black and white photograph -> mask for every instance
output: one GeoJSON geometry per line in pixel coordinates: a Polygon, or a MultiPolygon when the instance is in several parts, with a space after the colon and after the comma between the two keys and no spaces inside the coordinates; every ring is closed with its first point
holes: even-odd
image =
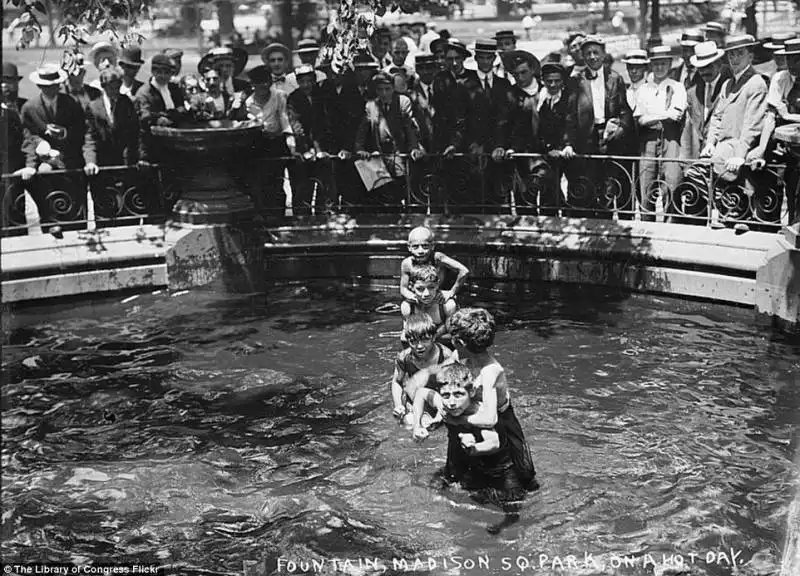
{"type": "Polygon", "coordinates": [[[0,447],[0,566],[6,575],[359,576],[800,576],[800,0],[176,0],[4,0],[2,40],[2,167],[0,447]]]}

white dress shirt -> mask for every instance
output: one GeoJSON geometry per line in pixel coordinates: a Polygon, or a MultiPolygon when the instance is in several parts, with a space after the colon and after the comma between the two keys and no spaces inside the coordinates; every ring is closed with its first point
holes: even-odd
{"type": "MultiPolygon", "coordinates": [[[[590,79],[590,84],[592,96],[594,115],[594,120],[595,124],[600,124],[605,123],[605,101],[606,97],[605,78],[605,71],[602,66],[597,72],[595,78],[590,79]]],[[[591,71],[588,67],[585,71],[588,75],[591,71]]]]}

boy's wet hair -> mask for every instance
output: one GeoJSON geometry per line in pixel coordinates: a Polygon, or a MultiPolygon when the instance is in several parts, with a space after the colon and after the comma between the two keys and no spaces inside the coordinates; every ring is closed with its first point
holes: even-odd
{"type": "Polygon", "coordinates": [[[425,264],[427,265],[413,266],[409,273],[409,285],[412,286],[416,282],[420,281],[425,282],[431,282],[438,285],[439,281],[438,269],[434,266],[425,264]]]}
{"type": "Polygon", "coordinates": [[[410,244],[412,237],[419,233],[424,231],[428,235],[429,239],[432,243],[435,241],[434,232],[429,228],[425,226],[416,227],[409,232],[408,241],[410,244]]]}
{"type": "Polygon", "coordinates": [[[437,327],[430,315],[423,313],[410,315],[406,320],[405,327],[406,337],[408,341],[415,341],[432,338],[436,335],[437,327]]]}
{"type": "Polygon", "coordinates": [[[493,345],[495,334],[495,320],[489,312],[482,308],[462,308],[454,313],[447,321],[447,329],[453,339],[459,338],[463,341],[465,346],[470,352],[479,353],[484,351],[493,345]]]}
{"type": "Polygon", "coordinates": [[[437,375],[437,384],[439,389],[447,385],[452,385],[465,388],[470,393],[474,387],[474,380],[470,371],[466,365],[457,362],[444,366],[437,375]]]}

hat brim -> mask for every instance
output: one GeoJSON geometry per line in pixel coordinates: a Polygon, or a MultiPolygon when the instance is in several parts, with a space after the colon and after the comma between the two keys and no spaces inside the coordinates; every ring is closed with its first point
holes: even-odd
{"type": "Polygon", "coordinates": [[[622,58],[621,62],[627,65],[640,65],[644,66],[649,65],[649,64],[651,60],[649,59],[643,60],[645,59],[626,59],[622,58]]]}
{"type": "Polygon", "coordinates": [[[105,53],[112,55],[115,62],[119,62],[119,52],[112,44],[105,42],[96,45],[88,52],[88,57],[95,65],[96,68],[100,56],[105,53]]]}
{"type": "Polygon", "coordinates": [[[515,62],[521,60],[529,64],[534,70],[541,70],[541,62],[536,56],[529,52],[524,50],[513,50],[502,54],[501,55],[501,59],[505,68],[508,69],[512,67],[515,62]]]}
{"type": "Polygon", "coordinates": [[[566,68],[562,64],[554,63],[544,63],[541,68],[541,75],[543,76],[554,73],[558,73],[563,76],[566,76],[566,68]]]}
{"type": "Polygon", "coordinates": [[[68,74],[63,69],[59,68],[58,71],[58,79],[48,80],[43,79],[39,76],[39,72],[37,71],[32,72],[29,76],[30,81],[38,86],[47,86],[58,85],[63,83],[68,79],[68,74]]]}
{"type": "Polygon", "coordinates": [[[586,39],[580,44],[580,48],[582,49],[587,46],[592,45],[597,45],[602,47],[605,49],[606,45],[605,42],[590,39],[586,39]]]}
{"type": "Polygon", "coordinates": [[[725,51],[721,49],[717,49],[717,53],[715,55],[706,57],[701,59],[696,56],[690,56],[690,64],[696,68],[701,68],[711,64],[725,56],[725,51]]]}
{"type": "Polygon", "coordinates": [[[260,55],[263,62],[267,62],[269,55],[274,52],[280,52],[284,55],[287,60],[291,58],[291,53],[287,47],[283,45],[273,44],[266,47],[262,50],[260,55]]]}
{"type": "Polygon", "coordinates": [[[660,60],[667,60],[671,61],[675,58],[670,54],[665,54],[663,55],[654,55],[656,56],[651,55],[648,57],[650,63],[660,60]]]}
{"type": "Polygon", "coordinates": [[[772,42],[768,42],[763,45],[764,48],[768,50],[774,51],[781,50],[785,47],[781,44],[773,44],[772,42]]]}
{"type": "Polygon", "coordinates": [[[472,52],[465,47],[449,44],[445,47],[445,51],[451,50],[455,50],[459,53],[466,58],[472,57],[472,52]]]}
{"type": "Polygon", "coordinates": [[[788,50],[784,48],[781,49],[774,52],[775,55],[788,56],[800,56],[800,50],[788,50]]]}
{"type": "Polygon", "coordinates": [[[685,47],[693,47],[700,43],[699,41],[695,40],[681,40],[679,43],[680,46],[685,47]]]}
{"type": "Polygon", "coordinates": [[[738,44],[734,46],[727,46],[723,49],[727,52],[728,51],[744,48],[759,46],[761,44],[757,41],[753,41],[755,42],[750,42],[742,44],[738,44]]]}
{"type": "Polygon", "coordinates": [[[120,58],[118,61],[118,64],[123,65],[125,65],[133,67],[140,67],[146,63],[142,60],[138,61],[128,60],[124,58],[120,58]]]}

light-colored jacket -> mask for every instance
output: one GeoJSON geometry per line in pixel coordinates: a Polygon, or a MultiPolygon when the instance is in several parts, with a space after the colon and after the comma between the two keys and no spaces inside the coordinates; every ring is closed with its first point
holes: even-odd
{"type": "Polygon", "coordinates": [[[737,156],[744,157],[759,141],[767,111],[767,86],[763,78],[750,66],[738,80],[731,78],[727,79],[722,88],[720,97],[709,125],[707,143],[717,145],[724,142],[731,145],[737,156]]]}

